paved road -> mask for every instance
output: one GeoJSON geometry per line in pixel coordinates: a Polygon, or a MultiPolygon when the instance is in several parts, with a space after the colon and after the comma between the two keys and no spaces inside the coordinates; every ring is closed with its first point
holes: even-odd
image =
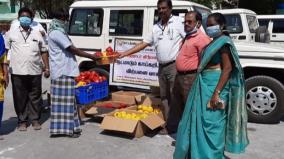
{"type": "MultiPolygon", "coordinates": [[[[139,139],[133,139],[120,136],[113,136],[109,134],[103,134],[99,127],[99,124],[91,120],[85,120],[83,127],[83,133],[81,137],[77,139],[63,138],[49,138],[48,129],[49,122],[48,117],[48,113],[43,114],[43,129],[39,131],[34,131],[30,126],[27,132],[20,132],[16,130],[16,117],[14,111],[11,95],[11,88],[8,88],[5,101],[5,108],[2,133],[5,139],[2,142],[0,139],[0,159],[84,159],[157,159],[171,159],[174,148],[170,144],[172,140],[170,137],[157,135],[152,137],[151,136],[143,137],[139,139]]],[[[283,159],[284,141],[283,133],[284,131],[284,122],[280,122],[279,124],[271,125],[256,124],[248,123],[250,144],[245,154],[237,155],[227,154],[228,157],[234,159],[283,159]]],[[[48,88],[49,83],[45,80],[43,85],[44,89],[48,88]]]]}

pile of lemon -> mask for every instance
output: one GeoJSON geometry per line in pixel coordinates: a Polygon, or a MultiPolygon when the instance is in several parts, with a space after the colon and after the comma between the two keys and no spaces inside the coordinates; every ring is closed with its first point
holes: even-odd
{"type": "Polygon", "coordinates": [[[138,105],[138,112],[145,113],[150,113],[159,114],[160,112],[160,110],[159,109],[155,109],[151,106],[147,105],[138,105]]]}
{"type": "Polygon", "coordinates": [[[128,113],[124,111],[118,111],[120,112],[115,112],[114,115],[114,117],[125,119],[138,120],[140,120],[148,117],[149,116],[145,113],[141,114],[132,113],[128,113]]]}

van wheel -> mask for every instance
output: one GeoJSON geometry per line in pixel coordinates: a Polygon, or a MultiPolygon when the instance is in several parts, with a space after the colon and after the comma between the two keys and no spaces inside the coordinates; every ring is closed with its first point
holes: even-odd
{"type": "Polygon", "coordinates": [[[249,121],[257,123],[275,123],[279,122],[284,113],[284,88],[282,84],[277,80],[273,78],[266,76],[257,76],[249,78],[246,81],[246,101],[248,112],[248,117],[249,121]]]}

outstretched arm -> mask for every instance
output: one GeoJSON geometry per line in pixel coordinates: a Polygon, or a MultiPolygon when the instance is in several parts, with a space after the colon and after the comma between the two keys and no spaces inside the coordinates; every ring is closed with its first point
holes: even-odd
{"type": "Polygon", "coordinates": [[[132,54],[136,53],[142,50],[148,46],[149,46],[149,44],[145,42],[142,42],[138,44],[132,48],[124,52],[120,52],[119,54],[119,58],[124,58],[122,57],[128,56],[132,54]]]}

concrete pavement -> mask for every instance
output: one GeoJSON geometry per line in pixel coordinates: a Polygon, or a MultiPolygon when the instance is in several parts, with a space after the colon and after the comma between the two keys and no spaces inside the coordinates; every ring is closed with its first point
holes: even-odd
{"type": "MultiPolygon", "coordinates": [[[[9,87],[6,93],[3,127],[0,134],[3,134],[4,140],[0,141],[0,159],[84,159],[166,159],[171,159],[174,149],[175,148],[170,145],[172,140],[170,137],[158,135],[152,137],[148,135],[138,139],[133,139],[121,136],[102,133],[99,124],[90,119],[85,121],[82,127],[83,133],[81,137],[77,139],[67,138],[49,138],[48,127],[49,126],[48,113],[43,114],[43,129],[39,131],[34,131],[30,125],[27,132],[20,132],[16,130],[17,121],[13,106],[11,88],[9,87]]],[[[282,149],[284,151],[284,137],[282,136],[284,131],[284,122],[273,125],[256,124],[248,123],[250,144],[245,154],[237,155],[227,154],[228,157],[234,159],[283,159],[282,149]]],[[[44,80],[43,89],[48,89],[49,85],[48,80],[44,80]]]]}

